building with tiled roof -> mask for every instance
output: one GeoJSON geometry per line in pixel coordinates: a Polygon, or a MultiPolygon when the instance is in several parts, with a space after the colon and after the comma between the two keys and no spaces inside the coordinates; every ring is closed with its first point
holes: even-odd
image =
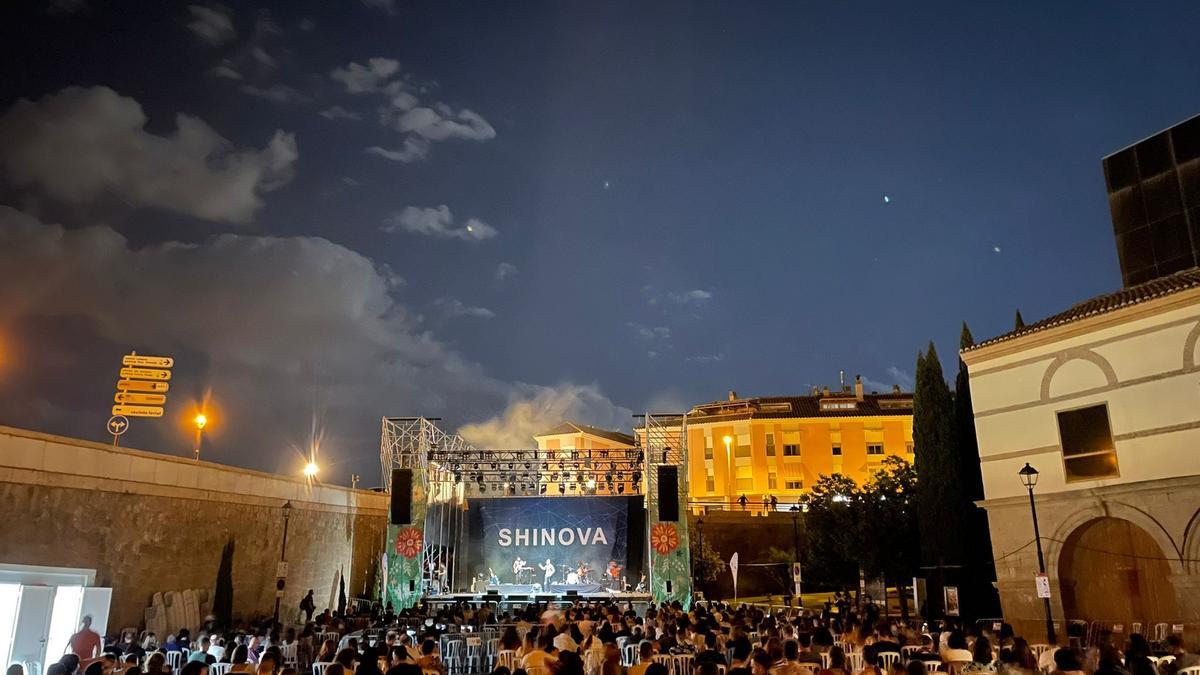
{"type": "Polygon", "coordinates": [[[736,508],[743,495],[751,507],[762,509],[763,500],[774,497],[780,509],[789,508],[823,475],[842,474],[860,483],[868,481],[887,456],[894,455],[913,461],[912,424],[912,395],[895,386],[887,393],[867,392],[859,377],[852,386],[814,388],[808,395],[792,396],[741,397],[731,391],[726,399],[695,405],[686,413],[689,495],[695,511],[710,508],[736,508]]]}
{"type": "Polygon", "coordinates": [[[1106,620],[1110,617],[1135,617],[1146,625],[1158,623],[1195,625],[1200,616],[1200,424],[1200,267],[1159,277],[1081,302],[1067,310],[960,352],[969,373],[985,498],[1003,612],[1021,634],[1041,637],[1045,631],[1043,604],[1034,581],[1038,568],[1029,493],[1020,473],[1026,465],[1037,471],[1034,495],[1046,561],[1051,611],[1062,636],[1064,619],[1106,620]]]}

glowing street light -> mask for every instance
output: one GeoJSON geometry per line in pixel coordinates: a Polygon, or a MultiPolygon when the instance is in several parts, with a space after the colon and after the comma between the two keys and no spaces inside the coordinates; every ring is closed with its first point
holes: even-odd
{"type": "Polygon", "coordinates": [[[306,478],[311,479],[315,478],[319,471],[319,466],[314,461],[310,461],[303,467],[303,473],[306,478]]]}
{"type": "Polygon", "coordinates": [[[202,436],[203,430],[207,424],[209,418],[202,412],[198,412],[192,420],[196,428],[196,433],[194,447],[194,460],[198,462],[200,458],[200,450],[202,442],[202,436]]]}

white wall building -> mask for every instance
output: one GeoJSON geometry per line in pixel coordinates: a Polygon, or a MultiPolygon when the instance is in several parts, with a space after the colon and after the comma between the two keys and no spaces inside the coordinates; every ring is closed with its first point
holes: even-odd
{"type": "Polygon", "coordinates": [[[1140,622],[1149,635],[1155,623],[1182,624],[1194,635],[1200,621],[1200,312],[1200,269],[1192,269],[1086,301],[1058,315],[967,349],[961,354],[969,370],[985,495],[1004,616],[1034,642],[1044,641],[1044,610],[1035,588],[1037,565],[1028,494],[1017,473],[1028,462],[1040,472],[1035,494],[1052,595],[1052,609],[1061,637],[1064,619],[1108,622],[1127,632],[1140,622]]]}

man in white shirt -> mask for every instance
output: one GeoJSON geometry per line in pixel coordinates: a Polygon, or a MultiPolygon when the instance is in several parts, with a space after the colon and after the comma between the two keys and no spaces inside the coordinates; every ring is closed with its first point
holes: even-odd
{"type": "Polygon", "coordinates": [[[553,646],[559,651],[578,652],[578,645],[568,630],[564,630],[556,635],[553,641],[553,646]]]}

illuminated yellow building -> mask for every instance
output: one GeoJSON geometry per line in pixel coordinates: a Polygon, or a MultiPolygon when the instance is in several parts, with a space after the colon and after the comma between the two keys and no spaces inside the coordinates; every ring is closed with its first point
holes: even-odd
{"type": "MultiPolygon", "coordinates": [[[[732,391],[726,400],[696,405],[686,414],[689,492],[693,510],[734,507],[744,495],[750,509],[761,510],[764,498],[776,497],[779,509],[790,508],[821,475],[843,474],[861,484],[868,480],[886,456],[895,455],[913,461],[912,395],[895,387],[888,393],[865,392],[859,377],[853,386],[836,391],[815,388],[808,396],[740,398],[732,391]]],[[[615,453],[601,457],[597,451],[633,449],[636,437],[568,421],[535,437],[538,447],[560,461],[589,457],[600,463],[622,456],[615,453]]],[[[631,483],[629,471],[613,476],[615,488],[610,492],[605,480],[585,491],[592,494],[632,493],[640,489],[631,483]]],[[[569,483],[565,473],[550,478],[550,490],[556,490],[562,482],[566,492],[584,491],[583,485],[569,483]]],[[[645,447],[644,427],[633,430],[645,447]]]]}
{"type": "Polygon", "coordinates": [[[605,495],[634,494],[642,488],[639,455],[635,448],[635,438],[631,435],[567,421],[534,437],[539,451],[545,451],[546,474],[540,478],[547,492],[565,494],[594,494],[605,495]]]}
{"type": "Polygon", "coordinates": [[[775,496],[781,509],[790,507],[821,475],[842,474],[861,484],[870,478],[886,456],[895,455],[913,461],[912,395],[895,388],[887,394],[866,393],[858,377],[853,388],[815,390],[807,396],[740,398],[732,391],[726,400],[697,405],[687,415],[690,499],[694,509],[733,507],[744,494],[750,506],[762,507],[763,499],[775,496]]]}

